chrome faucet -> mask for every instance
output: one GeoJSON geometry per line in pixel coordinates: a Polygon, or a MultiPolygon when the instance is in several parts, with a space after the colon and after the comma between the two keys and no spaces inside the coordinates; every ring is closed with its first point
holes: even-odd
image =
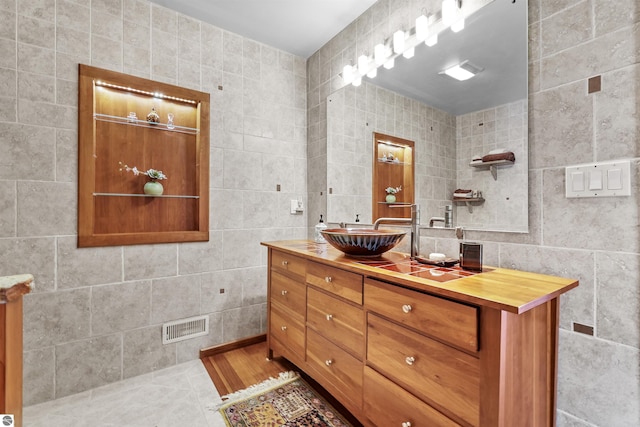
{"type": "MultiPolygon", "coordinates": [[[[420,214],[419,205],[415,204],[410,205],[411,210],[411,218],[385,218],[387,217],[378,218],[374,223],[374,229],[378,230],[380,223],[399,223],[409,225],[411,226],[411,258],[414,259],[419,255],[420,248],[419,243],[419,234],[420,214]]],[[[407,208],[409,205],[390,205],[389,208],[407,208]]]]}

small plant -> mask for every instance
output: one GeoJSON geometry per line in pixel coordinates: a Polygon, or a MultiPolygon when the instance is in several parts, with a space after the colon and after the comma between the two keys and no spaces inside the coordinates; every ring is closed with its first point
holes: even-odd
{"type": "Polygon", "coordinates": [[[125,170],[128,172],[132,172],[135,176],[141,175],[140,174],[148,176],[152,181],[156,181],[164,179],[167,179],[167,177],[162,171],[154,169],[149,169],[146,171],[139,171],[136,166],[130,167],[126,165],[119,161],[120,168],[119,169],[120,171],[125,170]]]}
{"type": "Polygon", "coordinates": [[[402,187],[400,186],[396,187],[387,187],[385,190],[386,193],[392,195],[394,195],[402,190],[402,187]]]}

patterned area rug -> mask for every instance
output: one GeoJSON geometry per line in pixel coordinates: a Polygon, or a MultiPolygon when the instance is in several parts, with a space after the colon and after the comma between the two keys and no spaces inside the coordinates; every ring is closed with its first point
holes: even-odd
{"type": "Polygon", "coordinates": [[[219,410],[228,427],[352,427],[349,423],[329,404],[321,397],[301,378],[296,373],[290,372],[280,373],[280,378],[273,378],[244,390],[222,397],[229,399],[222,404],[219,410]]]}

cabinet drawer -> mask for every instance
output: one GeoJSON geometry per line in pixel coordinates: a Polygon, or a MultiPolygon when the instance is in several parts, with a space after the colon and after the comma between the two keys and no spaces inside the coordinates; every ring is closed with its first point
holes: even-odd
{"type": "Polygon", "coordinates": [[[363,363],[355,358],[311,329],[307,329],[307,362],[312,369],[319,374],[313,377],[329,392],[351,410],[362,408],[363,363]]]}
{"type": "Polygon", "coordinates": [[[367,362],[380,372],[412,393],[448,415],[455,414],[472,425],[477,426],[479,421],[479,363],[478,359],[466,353],[412,331],[404,327],[369,313],[367,329],[367,362]]]}
{"type": "Polygon", "coordinates": [[[270,294],[271,302],[276,302],[288,309],[286,312],[298,317],[299,322],[304,322],[304,315],[306,308],[306,301],[305,297],[306,289],[306,284],[294,280],[275,271],[271,271],[271,290],[270,294]]]}
{"type": "Polygon", "coordinates": [[[337,343],[362,361],[364,352],[364,341],[365,319],[363,310],[344,301],[328,295],[311,287],[308,289],[307,302],[307,325],[311,327],[330,340],[337,343]]]}
{"type": "Polygon", "coordinates": [[[303,324],[282,312],[277,304],[272,304],[270,314],[270,325],[269,329],[270,337],[279,341],[284,346],[283,356],[288,357],[286,351],[291,351],[300,359],[304,359],[304,353],[305,329],[303,324]]]}
{"type": "Polygon", "coordinates": [[[302,280],[304,280],[306,271],[306,261],[302,258],[282,252],[271,250],[271,268],[281,270],[293,275],[297,276],[302,280]]]}
{"type": "Polygon", "coordinates": [[[436,338],[466,350],[478,351],[478,315],[477,308],[381,282],[368,278],[365,282],[365,306],[370,310],[436,338]]]}
{"type": "Polygon", "coordinates": [[[399,427],[408,423],[413,427],[460,427],[460,425],[425,403],[369,367],[365,367],[364,374],[364,405],[363,412],[371,422],[380,427],[395,426],[399,427]]]}
{"type": "Polygon", "coordinates": [[[362,305],[363,276],[355,273],[350,272],[318,263],[310,262],[307,267],[306,279],[307,283],[314,285],[358,304],[362,305]]]}

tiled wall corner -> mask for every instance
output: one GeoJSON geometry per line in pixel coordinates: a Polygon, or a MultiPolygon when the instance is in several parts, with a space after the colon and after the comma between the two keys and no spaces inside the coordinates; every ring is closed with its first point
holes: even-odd
{"type": "MultiPolygon", "coordinates": [[[[558,386],[559,390],[557,424],[562,427],[623,427],[640,424],[640,406],[637,393],[640,384],[639,365],[637,286],[640,276],[637,258],[640,251],[640,228],[638,224],[638,181],[640,170],[637,139],[640,132],[640,120],[637,115],[640,87],[637,83],[637,70],[640,59],[637,43],[640,26],[640,11],[632,0],[529,0],[529,224],[529,233],[504,233],[467,231],[464,238],[484,242],[486,263],[580,279],[582,285],[561,298],[561,324],[558,386]],[[632,195],[628,197],[577,200],[564,198],[564,168],[569,165],[630,157],[632,161],[632,195]],[[588,78],[602,75],[601,91],[588,94],[588,78]],[[574,322],[594,329],[594,337],[573,331],[574,322]]],[[[320,147],[326,144],[326,96],[343,85],[338,76],[343,66],[364,50],[371,51],[372,39],[379,41],[414,15],[426,2],[394,2],[380,0],[362,16],[313,55],[308,62],[309,178],[317,181],[326,165],[321,162],[320,147]]],[[[455,251],[458,242],[451,234],[435,230],[421,237],[422,247],[444,252],[455,251]]],[[[310,182],[309,191],[310,204],[309,223],[327,206],[310,182]]]]}
{"type": "Polygon", "coordinates": [[[0,269],[5,274],[33,273],[36,290],[25,298],[25,350],[24,402],[28,406],[197,358],[201,348],[265,331],[266,251],[259,241],[286,236],[297,239],[306,235],[306,217],[289,215],[289,199],[306,199],[306,60],[223,30],[145,0],[94,0],[90,3],[67,0],[0,0],[0,153],[0,269]],[[77,98],[78,62],[211,93],[211,216],[209,242],[77,249],[77,98]],[[207,336],[166,346],[161,345],[161,322],[203,314],[210,315],[212,328],[207,336]],[[253,320],[246,323],[244,316],[224,316],[229,311],[249,311],[253,320]],[[222,303],[213,291],[225,287],[229,299],[222,303]],[[103,373],[91,367],[104,365],[103,373]]]}

